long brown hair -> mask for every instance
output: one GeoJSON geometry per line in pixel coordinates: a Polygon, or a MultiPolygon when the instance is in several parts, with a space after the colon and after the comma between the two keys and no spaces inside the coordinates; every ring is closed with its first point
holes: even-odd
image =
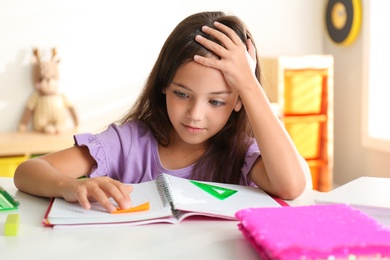
{"type": "MultiPolygon", "coordinates": [[[[222,23],[233,29],[245,44],[248,38],[253,39],[243,22],[236,16],[227,15],[222,12],[200,12],[186,18],[176,26],[165,42],[155,64],[139,97],[129,113],[122,119],[121,123],[133,120],[139,120],[149,127],[160,144],[166,147],[170,142],[170,133],[173,127],[168,116],[166,105],[166,100],[163,90],[168,87],[180,66],[192,60],[195,54],[206,56],[212,52],[195,41],[195,36],[199,34],[207,38],[219,43],[217,40],[202,32],[201,27],[205,25],[212,27],[215,21],[222,23]]],[[[207,152],[194,166],[192,179],[211,181],[239,184],[241,176],[241,169],[244,163],[246,153],[250,143],[250,139],[253,135],[244,107],[238,112],[233,111],[226,124],[221,131],[209,139],[209,147],[207,152]]],[[[260,70],[257,61],[255,75],[260,82],[260,70]]]]}

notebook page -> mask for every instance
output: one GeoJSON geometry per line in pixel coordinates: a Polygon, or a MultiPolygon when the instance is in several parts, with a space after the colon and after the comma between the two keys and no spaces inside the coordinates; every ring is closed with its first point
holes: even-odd
{"type": "Polygon", "coordinates": [[[189,180],[184,179],[173,176],[166,175],[172,192],[172,197],[175,205],[175,209],[186,211],[205,213],[208,215],[221,217],[235,219],[235,213],[241,209],[253,207],[282,207],[272,197],[260,189],[252,187],[230,184],[226,184],[210,182],[204,182],[196,181],[195,184],[189,180]],[[200,183],[208,184],[203,187],[196,186],[200,183]]]}
{"type": "MultiPolygon", "coordinates": [[[[80,224],[103,223],[112,223],[121,222],[138,221],[146,219],[151,219],[170,216],[172,215],[170,205],[164,206],[155,185],[154,181],[137,184],[132,184],[133,188],[133,192],[130,194],[132,206],[136,206],[148,202],[150,203],[150,209],[146,211],[134,212],[130,213],[112,214],[108,213],[98,202],[91,202],[92,210],[86,210],[81,207],[79,203],[69,203],[62,199],[56,198],[48,215],[48,221],[52,224],[80,224]]],[[[112,200],[113,204],[117,206],[115,202],[112,200]]]]}

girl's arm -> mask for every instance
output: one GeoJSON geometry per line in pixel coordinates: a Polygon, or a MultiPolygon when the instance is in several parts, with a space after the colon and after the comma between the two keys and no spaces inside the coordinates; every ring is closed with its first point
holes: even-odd
{"type": "Polygon", "coordinates": [[[130,205],[130,199],[129,194],[132,190],[131,186],[120,183],[120,182],[107,177],[103,177],[79,179],[78,178],[89,174],[96,163],[90,155],[87,147],[83,146],[75,146],[64,150],[25,161],[15,170],[14,182],[17,188],[23,191],[34,195],[46,197],[61,197],[70,202],[78,202],[86,209],[90,208],[89,200],[96,200],[110,212],[115,211],[115,207],[109,202],[108,198],[112,196],[121,208],[128,208],[130,205]]]}
{"type": "Polygon", "coordinates": [[[248,39],[246,45],[239,38],[232,29],[222,24],[215,22],[215,26],[217,30],[206,26],[202,28],[203,31],[219,40],[223,46],[199,36],[201,35],[196,36],[196,40],[201,44],[218,55],[222,59],[217,59],[210,57],[195,56],[194,60],[203,65],[219,69],[224,75],[226,81],[233,90],[237,91],[244,106],[258,145],[261,152],[261,157],[256,161],[249,174],[252,181],[262,189],[272,194],[284,199],[294,199],[302,193],[306,185],[305,175],[309,169],[306,163],[299,154],[293,142],[281,122],[273,111],[266,95],[256,77],[254,73],[255,66],[254,62],[256,56],[255,49],[250,39],[248,39]]]}

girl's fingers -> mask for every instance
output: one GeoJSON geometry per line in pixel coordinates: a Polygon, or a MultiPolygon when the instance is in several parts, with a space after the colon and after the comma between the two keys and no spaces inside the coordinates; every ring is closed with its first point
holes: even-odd
{"type": "Polygon", "coordinates": [[[130,195],[129,195],[133,189],[132,186],[119,183],[119,186],[116,187],[116,189],[111,195],[113,198],[118,204],[121,209],[126,209],[130,208],[131,204],[130,195]]]}
{"type": "Polygon", "coordinates": [[[90,209],[91,207],[90,201],[95,201],[101,204],[107,211],[111,212],[116,211],[116,207],[111,202],[110,198],[113,198],[120,208],[125,209],[130,208],[130,194],[133,189],[133,187],[129,185],[126,185],[116,180],[114,180],[108,177],[97,177],[95,178],[88,178],[84,180],[76,180],[68,185],[63,189],[63,195],[64,199],[70,202],[79,202],[82,207],[86,209],[90,209]]]}
{"type": "Polygon", "coordinates": [[[197,41],[205,47],[216,54],[221,57],[226,57],[229,51],[239,46],[243,46],[243,44],[238,36],[232,29],[221,23],[215,22],[214,24],[217,29],[212,28],[207,26],[202,26],[202,31],[207,34],[218,40],[221,44],[221,45],[215,42],[203,37],[199,35],[195,36],[196,41],[197,41]]]}
{"type": "Polygon", "coordinates": [[[78,192],[77,197],[78,201],[82,207],[86,209],[90,209],[91,207],[91,205],[86,193],[87,192],[78,192]]]}
{"type": "Polygon", "coordinates": [[[221,57],[223,57],[226,55],[227,51],[227,49],[219,44],[216,43],[200,35],[195,36],[195,40],[201,44],[206,48],[216,54],[221,57]]]}
{"type": "Polygon", "coordinates": [[[120,208],[125,209],[130,208],[130,195],[129,195],[132,190],[132,186],[124,184],[111,178],[99,177],[100,178],[89,179],[84,181],[79,187],[76,195],[79,202],[85,209],[90,209],[90,201],[96,201],[104,207],[107,211],[112,212],[117,209],[111,202],[110,198],[113,198],[120,208]]]}
{"type": "Polygon", "coordinates": [[[110,181],[108,182],[103,184],[96,192],[96,196],[98,196],[99,197],[95,197],[99,202],[102,205],[110,212],[115,211],[116,209],[112,204],[109,199],[109,198],[113,198],[118,205],[121,209],[128,209],[130,206],[130,197],[129,193],[131,192],[132,188],[131,186],[127,186],[117,181],[110,181]]]}
{"type": "MultiPolygon", "coordinates": [[[[222,46],[212,41],[206,39],[210,44],[211,47],[215,47],[214,48],[223,50],[227,49],[228,50],[234,47],[235,43],[224,33],[221,31],[217,29],[212,28],[207,26],[203,26],[202,29],[203,32],[211,36],[219,41],[222,45],[222,46]],[[217,48],[216,47],[220,46],[217,48]]],[[[215,49],[211,49],[209,50],[213,50],[215,49]]]]}
{"type": "Polygon", "coordinates": [[[98,187],[95,187],[90,190],[89,191],[89,195],[106,209],[107,211],[112,212],[116,210],[116,206],[115,208],[110,201],[108,196],[106,195],[109,194],[111,196],[110,192],[107,192],[107,188],[106,187],[103,192],[103,189],[101,187],[97,186],[98,187]]]}
{"type": "Polygon", "coordinates": [[[208,67],[215,67],[215,65],[213,61],[215,59],[209,59],[199,55],[195,55],[194,57],[194,61],[198,62],[198,63],[208,67]]]}
{"type": "Polygon", "coordinates": [[[226,49],[229,49],[235,46],[243,44],[241,40],[233,29],[223,24],[218,22],[214,22],[214,27],[215,25],[216,29],[206,26],[203,26],[202,29],[203,32],[208,34],[219,40],[226,49]]]}
{"type": "MultiPolygon", "coordinates": [[[[244,43],[241,40],[234,30],[227,26],[221,23],[215,22],[216,29],[207,26],[203,26],[202,29],[203,32],[218,40],[220,44],[199,35],[195,36],[195,40],[201,44],[206,48],[222,58],[226,58],[229,57],[231,51],[235,52],[241,49],[249,52],[252,59],[256,60],[255,55],[255,49],[251,41],[244,43]]],[[[206,65],[205,61],[202,59],[194,59],[205,65],[206,65]]]]}

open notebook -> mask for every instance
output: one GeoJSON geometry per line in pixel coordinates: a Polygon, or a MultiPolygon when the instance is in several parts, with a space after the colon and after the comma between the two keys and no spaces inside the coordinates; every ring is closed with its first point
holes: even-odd
{"type": "Polygon", "coordinates": [[[134,207],[141,205],[149,204],[149,209],[130,213],[110,214],[101,206],[93,201],[91,210],[85,210],[77,203],[71,203],[59,198],[54,198],[46,213],[43,224],[57,228],[75,227],[85,227],[97,225],[136,225],[161,222],[173,223],[177,223],[190,216],[198,215],[214,217],[224,219],[236,220],[235,214],[238,210],[251,207],[281,207],[283,201],[275,199],[260,189],[252,187],[238,185],[196,181],[180,178],[162,173],[156,180],[132,185],[134,189],[131,194],[131,200],[134,207]]]}

